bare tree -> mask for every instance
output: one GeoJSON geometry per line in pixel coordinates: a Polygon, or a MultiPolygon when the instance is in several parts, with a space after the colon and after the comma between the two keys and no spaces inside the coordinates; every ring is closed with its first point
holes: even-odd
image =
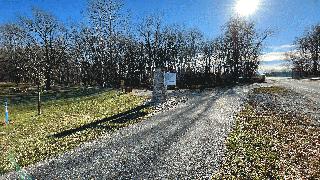
{"type": "Polygon", "coordinates": [[[55,48],[55,44],[59,36],[60,31],[60,25],[55,17],[51,14],[42,10],[37,8],[33,8],[32,11],[33,15],[32,18],[21,17],[21,23],[27,32],[28,30],[30,34],[36,41],[35,43],[40,46],[43,52],[44,56],[43,63],[44,61],[45,71],[44,73],[46,81],[45,86],[46,84],[46,89],[50,89],[52,83],[53,73],[55,66],[58,62],[59,56],[57,53],[57,49],[55,48]]]}
{"type": "Polygon", "coordinates": [[[2,62],[6,70],[8,70],[4,73],[8,75],[8,80],[15,82],[17,84],[24,80],[24,76],[22,75],[26,72],[25,65],[27,60],[24,54],[25,40],[26,34],[17,24],[13,23],[8,23],[10,24],[5,24],[0,27],[0,36],[2,47],[2,54],[3,52],[2,62]]]}
{"type": "MultiPolygon", "coordinates": [[[[45,81],[46,90],[55,84],[68,86],[75,84],[93,85],[118,87],[121,80],[125,80],[129,86],[151,86],[154,68],[161,68],[177,72],[180,85],[189,86],[193,84],[211,86],[218,83],[237,81],[240,76],[249,80],[255,73],[259,64],[259,56],[262,50],[264,40],[269,36],[270,32],[258,33],[254,23],[241,18],[233,18],[226,24],[222,35],[214,39],[204,39],[202,32],[197,29],[165,24],[157,14],[145,17],[136,29],[130,28],[128,14],[124,10],[122,1],[114,0],[88,0],[88,10],[89,22],[70,27],[62,25],[51,13],[33,7],[31,17],[20,17],[20,24],[2,26],[0,33],[0,63],[9,68],[11,75],[5,76],[0,71],[1,79],[7,79],[18,82],[23,81],[36,83],[41,90],[41,82],[45,81]]],[[[316,52],[315,45],[304,46],[304,52],[316,52]]],[[[313,70],[318,69],[318,56],[314,53],[313,70]]]]}
{"type": "Polygon", "coordinates": [[[115,47],[117,43],[117,38],[121,33],[125,21],[125,17],[121,12],[123,5],[121,1],[117,0],[90,0],[89,3],[88,12],[91,22],[96,33],[95,36],[97,37],[99,50],[98,48],[96,52],[97,54],[97,60],[99,65],[99,69],[101,69],[101,75],[102,75],[100,84],[103,85],[106,83],[115,84],[114,80],[117,79],[117,73],[118,71],[116,61],[114,58],[116,51],[115,47]]]}
{"type": "Polygon", "coordinates": [[[243,77],[249,79],[252,77],[258,68],[259,64],[259,57],[261,53],[263,45],[263,41],[272,33],[270,31],[266,31],[260,35],[255,28],[255,24],[244,19],[239,17],[230,19],[226,26],[226,30],[224,36],[224,49],[226,58],[226,63],[225,65],[227,70],[229,70],[234,80],[236,80],[240,77],[243,77]]]}
{"type": "Polygon", "coordinates": [[[288,57],[292,63],[293,67],[293,73],[299,73],[294,76],[297,76],[301,77],[305,76],[320,75],[320,66],[319,68],[320,60],[320,25],[316,25],[312,27],[311,28],[311,29],[306,32],[306,34],[301,37],[297,38],[294,43],[295,47],[294,51],[291,51],[293,52],[287,54],[288,57]]]}

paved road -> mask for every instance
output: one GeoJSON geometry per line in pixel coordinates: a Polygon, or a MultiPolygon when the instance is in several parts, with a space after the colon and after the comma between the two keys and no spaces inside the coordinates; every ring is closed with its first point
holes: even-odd
{"type": "MultiPolygon", "coordinates": [[[[218,89],[197,94],[192,94],[187,102],[179,105],[175,108],[158,114],[149,119],[118,131],[101,140],[86,144],[73,151],[48,161],[42,162],[34,166],[27,168],[27,172],[37,179],[88,179],[92,178],[99,179],[178,179],[182,178],[195,179],[209,179],[212,174],[217,167],[223,155],[225,138],[232,124],[234,112],[238,111],[246,96],[250,87],[246,86],[242,86],[229,89],[218,89]]],[[[16,179],[16,174],[11,173],[3,178],[16,179]]]]}

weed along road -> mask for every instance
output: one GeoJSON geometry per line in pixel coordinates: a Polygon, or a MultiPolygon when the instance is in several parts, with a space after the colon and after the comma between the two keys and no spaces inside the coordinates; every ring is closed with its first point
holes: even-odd
{"type": "MultiPolygon", "coordinates": [[[[121,129],[99,140],[82,145],[74,150],[52,159],[36,164],[25,169],[27,173],[36,179],[87,179],[91,178],[104,179],[129,179],[178,178],[205,178],[209,179],[217,168],[223,155],[224,147],[224,141],[233,123],[233,115],[238,111],[252,85],[250,86],[239,86],[231,88],[218,88],[214,90],[201,92],[185,93],[188,99],[185,103],[180,103],[174,108],[156,114],[148,119],[130,126],[121,129]]],[[[18,173],[10,173],[0,179],[14,179],[18,178],[18,173]]]]}

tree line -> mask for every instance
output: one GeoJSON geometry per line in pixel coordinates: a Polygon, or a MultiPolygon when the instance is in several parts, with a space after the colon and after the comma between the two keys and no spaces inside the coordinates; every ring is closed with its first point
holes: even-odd
{"type": "Polygon", "coordinates": [[[147,16],[137,25],[132,25],[121,1],[117,0],[89,0],[86,14],[89,21],[68,26],[59,20],[51,13],[38,8],[31,8],[32,16],[20,16],[17,22],[8,23],[0,25],[0,81],[8,81],[17,83],[33,83],[39,85],[44,85],[47,90],[56,85],[75,85],[113,87],[118,87],[123,79],[126,85],[134,87],[141,86],[148,87],[152,85],[152,79],[155,68],[161,68],[165,71],[173,71],[177,73],[179,87],[188,87],[195,85],[215,86],[224,83],[231,83],[241,80],[248,81],[255,75],[259,65],[259,57],[262,51],[264,40],[270,35],[270,31],[258,32],[255,27],[255,23],[240,17],[233,17],[223,26],[221,35],[212,39],[205,38],[204,34],[196,28],[185,28],[179,25],[169,25],[163,22],[160,16],[154,15],[147,16]]]}
{"type": "Polygon", "coordinates": [[[296,38],[294,45],[295,49],[287,54],[287,56],[292,65],[292,68],[294,77],[300,77],[298,78],[316,76],[320,76],[320,24],[316,24],[318,25],[313,26],[305,32],[305,34],[300,37],[296,38]]]}

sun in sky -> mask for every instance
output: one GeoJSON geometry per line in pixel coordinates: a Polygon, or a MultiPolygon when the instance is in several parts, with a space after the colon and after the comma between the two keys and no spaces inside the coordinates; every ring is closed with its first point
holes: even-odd
{"type": "Polygon", "coordinates": [[[255,13],[259,8],[260,4],[260,0],[237,0],[235,6],[235,10],[238,15],[247,17],[255,13]]]}

